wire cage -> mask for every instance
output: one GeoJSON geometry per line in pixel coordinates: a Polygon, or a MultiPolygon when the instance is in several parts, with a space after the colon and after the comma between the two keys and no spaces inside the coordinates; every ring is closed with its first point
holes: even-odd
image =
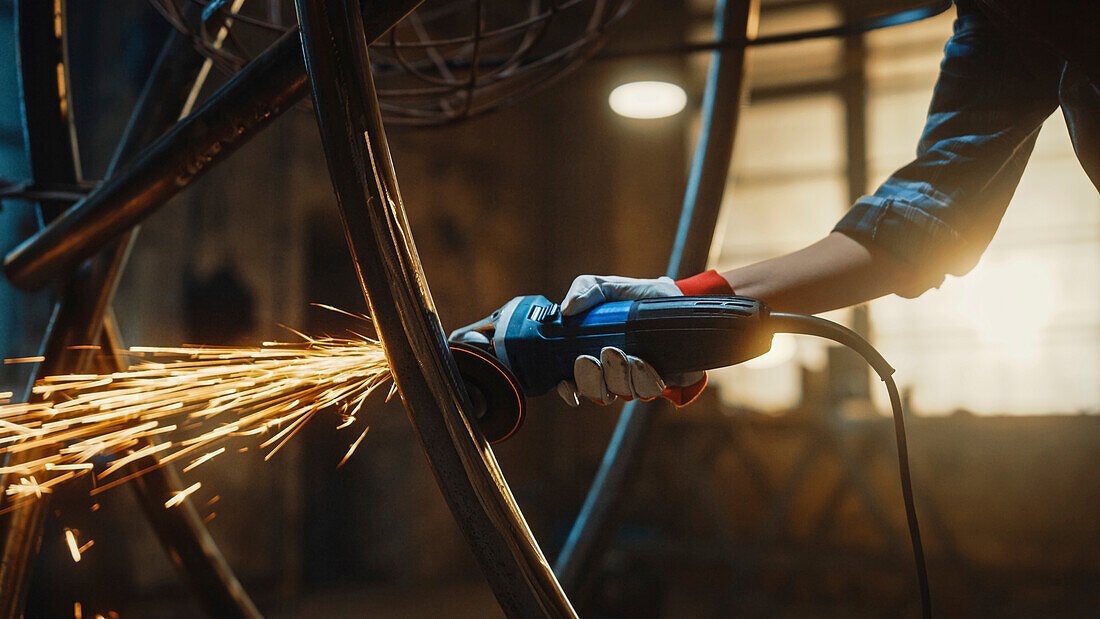
{"type": "MultiPolygon", "coordinates": [[[[609,29],[627,13],[634,0],[428,0],[370,46],[372,66],[381,108],[387,122],[406,125],[442,125],[475,116],[517,101],[565,76],[598,51],[609,29]]],[[[149,0],[165,19],[189,38],[193,46],[225,73],[236,72],[261,50],[293,26],[280,11],[278,0],[149,0]],[[228,19],[234,21],[231,29],[224,28],[228,19]]]]}

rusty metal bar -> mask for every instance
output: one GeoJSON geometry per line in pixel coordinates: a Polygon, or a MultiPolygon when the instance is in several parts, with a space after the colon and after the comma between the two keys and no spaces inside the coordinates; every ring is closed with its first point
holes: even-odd
{"type": "Polygon", "coordinates": [[[367,55],[367,45],[357,0],[296,0],[311,88],[330,173],[356,270],[403,401],[442,492],[504,612],[511,617],[576,617],[574,612],[528,528],[489,447],[477,428],[467,420],[468,398],[453,361],[422,270],[405,215],[387,143],[367,55]]]}
{"type": "MultiPolygon", "coordinates": [[[[681,278],[705,270],[726,183],[744,90],[746,49],[740,46],[713,53],[706,83],[702,108],[702,121],[675,241],[667,272],[670,277],[681,278]]],[[[575,597],[581,593],[586,576],[596,572],[605,549],[613,540],[616,528],[616,513],[641,462],[645,440],[662,405],[660,399],[647,402],[634,401],[626,404],[585,501],[555,564],[555,571],[563,587],[575,597]]],[[[758,0],[718,0],[715,9],[715,38],[733,37],[749,39],[754,37],[759,9],[758,0]]]]}
{"type": "MultiPolygon", "coordinates": [[[[196,111],[142,152],[132,164],[7,255],[4,264],[5,274],[14,285],[27,290],[40,287],[63,276],[131,227],[137,224],[196,179],[236,150],[307,94],[306,77],[297,33],[295,29],[288,32],[217,91],[196,111]]],[[[385,32],[423,0],[372,0],[365,3],[363,19],[365,34],[373,40],[385,32]]]]}

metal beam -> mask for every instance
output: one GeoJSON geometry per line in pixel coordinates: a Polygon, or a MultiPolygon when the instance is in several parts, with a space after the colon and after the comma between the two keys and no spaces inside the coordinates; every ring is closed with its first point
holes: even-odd
{"type": "MultiPolygon", "coordinates": [[[[746,49],[742,45],[713,52],[702,103],[702,122],[687,186],[677,233],[667,272],[669,277],[680,278],[705,270],[727,180],[744,88],[746,49]]],[[[644,445],[657,413],[663,405],[659,399],[648,402],[633,401],[626,404],[585,501],[555,564],[555,570],[563,587],[575,597],[581,593],[586,577],[596,572],[604,551],[613,539],[617,526],[617,512],[642,459],[644,445]]],[[[715,38],[745,40],[754,38],[759,8],[757,0],[718,0],[715,9],[715,38]]]]}
{"type": "MultiPolygon", "coordinates": [[[[9,253],[4,262],[5,274],[15,286],[26,289],[38,288],[65,275],[127,230],[137,224],[215,165],[222,161],[307,94],[307,81],[299,44],[297,28],[284,35],[216,92],[196,111],[142,152],[132,164],[102,185],[52,223],[9,253]]],[[[380,36],[423,0],[372,0],[364,5],[363,21],[365,34],[371,40],[380,36]]]]}
{"type": "Polygon", "coordinates": [[[479,430],[468,421],[468,398],[448,348],[408,226],[387,143],[367,55],[367,43],[356,0],[296,0],[307,66],[331,177],[357,273],[404,404],[442,492],[504,612],[511,617],[576,617],[574,612],[526,524],[489,447],[479,430]]]}

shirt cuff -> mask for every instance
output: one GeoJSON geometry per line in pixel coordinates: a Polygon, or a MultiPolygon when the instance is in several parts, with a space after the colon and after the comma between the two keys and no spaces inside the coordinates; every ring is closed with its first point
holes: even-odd
{"type": "Polygon", "coordinates": [[[870,248],[882,250],[895,259],[911,267],[919,277],[915,290],[902,296],[916,296],[930,288],[939,287],[947,273],[961,275],[973,268],[981,252],[966,247],[955,230],[920,206],[899,199],[868,196],[858,200],[832,231],[842,233],[870,248]]]}
{"type": "Polygon", "coordinates": [[[728,281],[714,270],[711,270],[674,282],[685,296],[726,295],[731,295],[735,294],[728,281]]]}

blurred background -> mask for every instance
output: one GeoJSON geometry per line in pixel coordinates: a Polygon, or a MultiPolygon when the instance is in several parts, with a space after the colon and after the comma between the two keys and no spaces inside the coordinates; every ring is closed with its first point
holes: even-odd
{"type": "MultiPolygon", "coordinates": [[[[910,455],[936,604],[948,616],[1087,616],[1100,604],[1100,483],[1100,197],[1077,164],[1062,117],[1050,118],[999,233],[975,271],[913,301],[892,297],[827,316],[866,333],[895,367],[911,413],[910,455]]],[[[712,387],[690,408],[662,412],[612,550],[575,603],[585,617],[914,615],[916,598],[886,395],[858,356],[814,341],[780,336],[768,356],[712,375],[712,387]]],[[[684,191],[708,54],[598,57],[521,103],[447,127],[389,127],[395,166],[430,287],[447,330],[479,319],[515,295],[540,293],[557,300],[580,272],[653,277],[664,272],[684,191]],[[639,80],[671,81],[687,94],[683,109],[660,119],[627,118],[608,105],[613,87],[639,80]]],[[[349,463],[335,468],[352,437],[324,420],[313,421],[270,462],[253,450],[212,461],[202,469],[197,499],[223,552],[260,608],[271,617],[487,617],[501,614],[441,497],[399,402],[375,400],[371,430],[349,463]]],[[[363,325],[309,305],[320,302],[355,312],[366,311],[349,259],[313,114],[295,109],[145,222],[114,305],[128,345],[256,344],[289,336],[284,327],[331,335],[363,325]]],[[[861,35],[755,48],[749,59],[749,88],[711,263],[722,270],[797,249],[825,235],[850,204],[913,155],[954,10],[931,19],[861,35]]],[[[80,601],[86,613],[114,611],[125,617],[192,617],[200,613],[124,486],[91,500],[83,490],[59,493],[39,557],[27,617],[69,616],[80,601]],[[64,543],[61,527],[76,528],[97,543],[75,564],[64,543]]],[[[169,25],[143,0],[113,0],[69,5],[75,108],[85,178],[100,179],[169,25]]],[[[536,537],[551,561],[563,543],[608,440],[619,409],[586,405],[571,410],[551,396],[534,401],[523,432],[494,450],[536,537]]],[[[642,1],[612,29],[606,50],[635,49],[709,38],[713,1],[642,1]]],[[[11,0],[0,5],[0,178],[27,177],[19,112],[11,0]]],[[[55,291],[23,294],[0,282],[0,354],[7,359],[36,354],[55,291]]],[[[764,0],[760,34],[812,28],[844,20],[845,4],[814,0],[764,0]]],[[[32,203],[5,199],[0,215],[0,249],[6,252],[38,228],[32,203]]],[[[21,390],[30,367],[0,365],[0,391],[21,390]]],[[[293,24],[292,6],[266,3],[270,18],[293,24]]],[[[216,71],[204,93],[225,81],[216,71]]]]}

